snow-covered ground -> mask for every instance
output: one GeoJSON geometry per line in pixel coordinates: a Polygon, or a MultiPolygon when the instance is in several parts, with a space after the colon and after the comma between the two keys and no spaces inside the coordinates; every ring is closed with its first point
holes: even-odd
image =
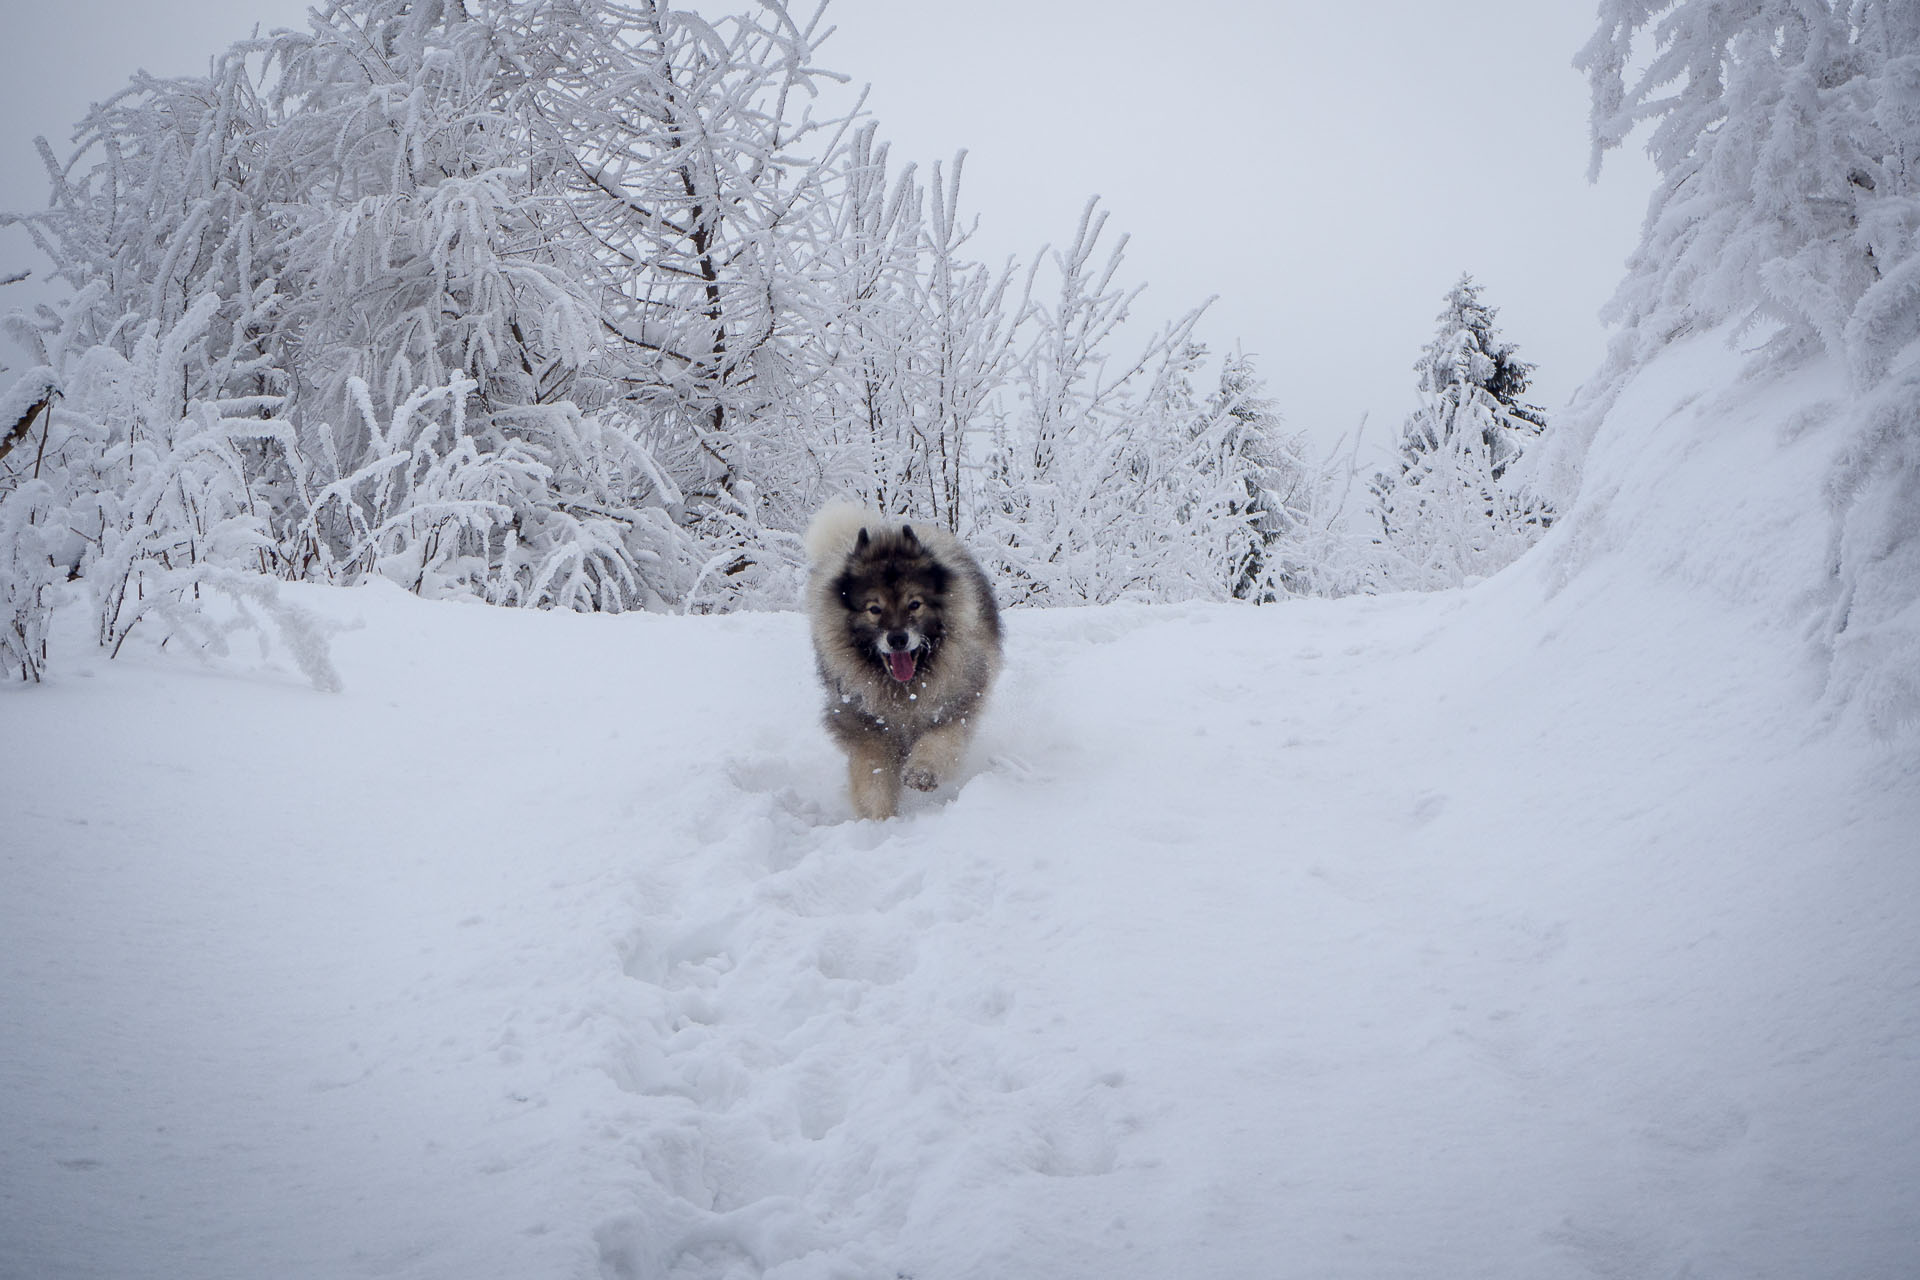
{"type": "Polygon", "coordinates": [[[1828,541],[1816,483],[1833,450],[1819,378],[1705,398],[1687,388],[1732,383],[1730,357],[1696,344],[1649,371],[1615,408],[1589,462],[1588,504],[1518,567],[1467,592],[1268,607],[1124,607],[1011,614],[1008,671],[964,777],[884,825],[851,821],[797,615],[576,617],[421,602],[392,588],[287,593],[334,620],[342,694],[314,693],[283,660],[202,670],[176,655],[95,656],[69,613],[52,686],[0,692],[0,1274],[10,1278],[718,1278],[1577,1277],[1907,1277],[1920,1272],[1920,771],[1913,738],[1875,739],[1828,697],[1811,629],[1828,541]]]}

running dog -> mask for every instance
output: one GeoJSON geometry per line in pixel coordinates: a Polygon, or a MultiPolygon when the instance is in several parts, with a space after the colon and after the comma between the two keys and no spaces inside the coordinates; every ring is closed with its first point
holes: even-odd
{"type": "Polygon", "coordinates": [[[885,819],[896,814],[902,784],[927,792],[951,777],[970,741],[981,706],[1001,664],[1001,630],[997,606],[987,576],[956,538],[938,526],[914,526],[854,504],[836,503],[818,512],[804,536],[810,568],[805,601],[818,668],[826,693],[825,724],[848,758],[850,797],[860,818],[885,819]]]}

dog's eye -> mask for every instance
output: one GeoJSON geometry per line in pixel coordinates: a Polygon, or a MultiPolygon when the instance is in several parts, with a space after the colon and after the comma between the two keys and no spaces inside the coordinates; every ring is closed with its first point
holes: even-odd
{"type": "Polygon", "coordinates": [[[866,612],[871,616],[877,618],[881,615],[882,611],[881,606],[877,604],[869,604],[866,608],[866,612]]]}
{"type": "Polygon", "coordinates": [[[917,599],[909,602],[907,608],[909,612],[918,612],[922,607],[923,602],[917,599]]]}

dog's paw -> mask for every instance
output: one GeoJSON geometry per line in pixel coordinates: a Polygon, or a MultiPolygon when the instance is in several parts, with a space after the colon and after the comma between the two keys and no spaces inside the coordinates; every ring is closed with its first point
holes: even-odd
{"type": "Polygon", "coordinates": [[[939,779],[931,769],[918,766],[909,766],[903,771],[902,780],[906,785],[922,792],[932,791],[938,787],[939,779]]]}

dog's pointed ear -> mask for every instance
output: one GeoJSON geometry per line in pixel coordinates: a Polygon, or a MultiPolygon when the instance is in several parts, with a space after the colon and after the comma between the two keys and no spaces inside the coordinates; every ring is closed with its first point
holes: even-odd
{"type": "Polygon", "coordinates": [[[904,543],[908,548],[912,548],[918,545],[918,540],[911,525],[903,525],[901,528],[901,535],[904,543]]]}
{"type": "Polygon", "coordinates": [[[869,546],[870,542],[869,532],[867,528],[863,526],[859,530],[855,546],[855,552],[863,551],[869,546]]]}

